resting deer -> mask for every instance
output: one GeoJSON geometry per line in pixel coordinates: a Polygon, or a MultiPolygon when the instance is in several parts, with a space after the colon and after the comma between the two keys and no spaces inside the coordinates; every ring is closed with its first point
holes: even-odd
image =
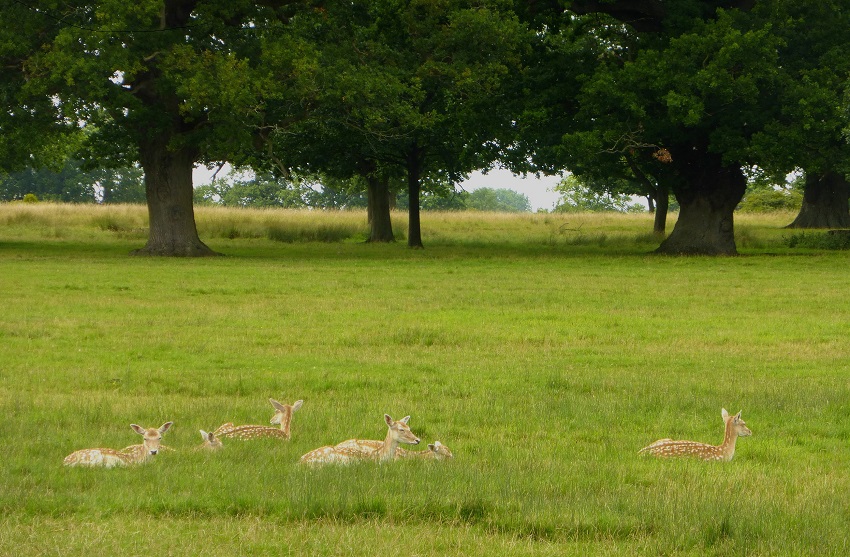
{"type": "Polygon", "coordinates": [[[737,437],[751,436],[752,432],[741,418],[741,412],[731,417],[723,408],[721,414],[725,424],[725,433],[723,443],[717,446],[691,441],[681,441],[669,439],[661,439],[640,450],[638,454],[648,454],[660,457],[694,457],[709,461],[731,461],[734,455],[737,437]]]}
{"type": "Polygon", "coordinates": [[[143,436],[143,444],[132,445],[120,450],[105,448],[85,449],[76,451],[64,458],[63,465],[68,466],[85,466],[89,467],[102,466],[108,468],[142,463],[159,452],[162,435],[172,426],[172,422],[167,422],[158,428],[143,428],[135,424],[130,426],[135,432],[143,436]]]}
{"type": "Polygon", "coordinates": [[[410,451],[399,447],[396,451],[396,458],[431,460],[443,460],[452,459],[453,455],[450,449],[438,441],[436,441],[432,444],[428,444],[428,451],[410,451]]]}
{"type": "Polygon", "coordinates": [[[414,435],[408,426],[409,415],[395,422],[389,415],[385,414],[384,419],[388,427],[388,431],[384,441],[350,439],[335,446],[327,446],[316,449],[302,456],[299,462],[309,464],[348,463],[356,461],[369,460],[375,460],[382,462],[394,460],[399,443],[416,445],[421,440],[414,435]]]}
{"type": "Polygon", "coordinates": [[[199,430],[201,435],[203,439],[203,443],[198,447],[199,449],[213,451],[221,449],[223,445],[220,439],[216,436],[214,432],[207,432],[203,430],[199,430]]]}
{"type": "Polygon", "coordinates": [[[223,424],[212,433],[219,438],[230,438],[244,440],[263,438],[270,438],[291,439],[290,428],[293,413],[302,407],[303,400],[299,400],[291,405],[287,405],[270,398],[269,401],[276,411],[270,421],[271,424],[279,424],[280,428],[258,425],[250,425],[234,426],[232,422],[223,424]]]}

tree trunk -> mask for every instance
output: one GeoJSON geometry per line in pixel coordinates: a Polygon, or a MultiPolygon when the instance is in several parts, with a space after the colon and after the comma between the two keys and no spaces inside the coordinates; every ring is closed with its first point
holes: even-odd
{"type": "Polygon", "coordinates": [[[674,192],[681,208],[678,219],[670,236],[662,242],[656,252],[666,254],[736,255],[737,251],[734,239],[733,211],[744,195],[746,188],[746,179],[739,166],[724,166],[720,155],[689,147],[672,153],[672,163],[675,167],[680,182],[674,186],[674,192]]]}
{"type": "Polygon", "coordinates": [[[367,242],[395,242],[391,221],[389,193],[389,184],[386,178],[370,175],[366,177],[367,182],[368,202],[368,212],[370,227],[370,235],[367,242]]]}
{"type": "Polygon", "coordinates": [[[409,209],[409,218],[408,247],[420,249],[424,247],[422,243],[421,234],[420,211],[421,173],[421,164],[420,151],[415,145],[408,155],[407,169],[408,179],[409,209]]]}
{"type": "Polygon", "coordinates": [[[196,156],[192,149],[182,148],[175,150],[168,150],[169,134],[163,134],[140,142],[140,161],[143,169],[149,215],[149,238],[145,247],[134,251],[133,255],[170,256],[192,257],[218,255],[199,240],[194,217],[193,200],[192,173],[196,156]]]}
{"type": "Polygon", "coordinates": [[[656,206],[654,216],[653,233],[662,236],[666,233],[666,223],[669,207],[669,189],[665,186],[659,184],[656,189],[656,206]]]}
{"type": "Polygon", "coordinates": [[[646,194],[650,211],[654,212],[653,234],[664,236],[666,228],[666,221],[669,205],[669,188],[665,185],[660,184],[657,179],[651,180],[647,174],[639,167],[633,157],[626,155],[625,159],[635,177],[642,186],[646,194]]]}
{"type": "Polygon", "coordinates": [[[828,172],[823,174],[805,173],[805,187],[802,205],[799,214],[787,228],[850,228],[850,209],[847,205],[850,201],[850,184],[844,176],[835,172],[828,172]]]}

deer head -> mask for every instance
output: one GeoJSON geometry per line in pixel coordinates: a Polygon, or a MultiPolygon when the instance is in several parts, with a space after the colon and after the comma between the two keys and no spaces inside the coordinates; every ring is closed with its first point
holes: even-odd
{"type": "Polygon", "coordinates": [[[721,415],[727,428],[731,426],[734,433],[743,437],[752,435],[751,431],[741,417],[741,411],[731,417],[724,407],[721,412],[721,415]]]}
{"type": "Polygon", "coordinates": [[[167,422],[158,428],[143,428],[136,424],[131,424],[131,428],[137,433],[143,436],[143,443],[145,451],[145,455],[155,455],[158,453],[162,436],[173,424],[173,422],[167,422]]]}
{"type": "Polygon", "coordinates": [[[434,453],[435,458],[440,459],[452,459],[453,455],[449,448],[438,441],[436,441],[432,444],[428,444],[429,450],[434,453]]]}
{"type": "Polygon", "coordinates": [[[388,434],[394,442],[399,443],[412,444],[414,445],[419,443],[420,439],[413,434],[407,424],[411,416],[407,416],[397,421],[393,421],[391,417],[387,414],[385,414],[384,418],[389,428],[388,434]]]}
{"type": "Polygon", "coordinates": [[[220,439],[212,432],[207,432],[203,430],[199,430],[201,435],[203,439],[202,449],[211,450],[216,450],[221,449],[223,445],[220,439]]]}
{"type": "Polygon", "coordinates": [[[290,426],[292,418],[292,414],[302,407],[303,400],[299,400],[291,405],[287,405],[270,398],[269,401],[275,409],[276,411],[270,422],[272,424],[279,424],[284,432],[287,438],[290,436],[290,426]]]}

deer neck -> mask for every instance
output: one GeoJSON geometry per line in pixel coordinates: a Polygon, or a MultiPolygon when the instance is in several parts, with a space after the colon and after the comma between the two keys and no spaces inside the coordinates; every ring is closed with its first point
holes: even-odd
{"type": "Polygon", "coordinates": [[[283,433],[285,437],[290,438],[290,425],[291,421],[292,413],[291,409],[287,409],[288,411],[284,413],[281,418],[280,425],[280,429],[283,433]]]}
{"type": "Polygon", "coordinates": [[[726,460],[730,460],[734,454],[736,442],[738,435],[731,419],[726,423],[723,443],[720,446],[722,453],[726,460]]]}
{"type": "Polygon", "coordinates": [[[378,452],[378,461],[388,461],[393,459],[398,445],[398,440],[393,435],[392,429],[389,429],[381,448],[378,452]]]}

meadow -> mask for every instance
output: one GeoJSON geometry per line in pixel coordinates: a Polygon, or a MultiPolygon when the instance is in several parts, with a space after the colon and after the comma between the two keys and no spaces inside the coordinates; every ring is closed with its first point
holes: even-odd
{"type": "Polygon", "coordinates": [[[146,239],[144,207],[0,204],[0,546],[14,555],[152,554],[161,555],[846,555],[850,550],[850,274],[850,251],[802,247],[799,235],[783,229],[794,214],[740,215],[735,222],[740,257],[665,257],[652,254],[651,215],[422,213],[424,251],[404,246],[405,216],[394,213],[398,244],[365,244],[365,214],[197,208],[200,238],[225,257],[195,260],[129,257],[146,239]],[[296,464],[300,454],[350,438],[384,439],[383,413],[404,417],[423,442],[443,441],[456,457],[447,463],[408,461],[310,469],[296,464]],[[728,464],[638,457],[637,450],[662,436],[718,443],[722,440],[721,408],[742,414],[754,435],[739,440],[735,457],[728,464]],[[77,448],[126,446],[141,441],[128,424],[156,427],[168,420],[175,423],[162,442],[174,449],[141,466],[113,470],[64,468],[61,459],[77,448]],[[193,450],[202,442],[198,429],[210,430],[224,422],[265,424],[274,412],[267,399],[305,402],[292,420],[292,440],[232,441],[216,454],[193,450]]]}

